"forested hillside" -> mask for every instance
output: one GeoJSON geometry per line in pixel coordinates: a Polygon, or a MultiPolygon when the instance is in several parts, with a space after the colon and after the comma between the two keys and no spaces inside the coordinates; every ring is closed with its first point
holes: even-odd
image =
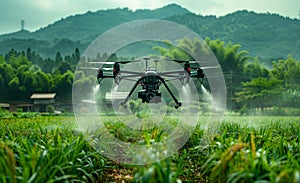
{"type": "Polygon", "coordinates": [[[105,31],[115,26],[129,21],[152,18],[170,20],[186,26],[193,30],[204,38],[219,39],[236,43],[241,44],[243,49],[248,50],[250,55],[269,59],[286,58],[289,53],[296,58],[300,58],[300,39],[299,35],[300,31],[300,20],[292,19],[273,14],[260,14],[253,12],[245,11],[239,11],[221,17],[196,15],[190,12],[186,9],[177,5],[173,4],[154,10],[139,10],[133,11],[126,8],[122,9],[116,9],[102,10],[95,12],[88,12],[84,14],[70,16],[57,21],[34,32],[20,31],[13,33],[0,36],[0,54],[6,53],[13,48],[20,51],[25,50],[29,47],[35,50],[45,57],[52,57],[59,51],[63,54],[70,54],[76,47],[83,51],[96,37],[105,31]]]}
{"type": "MultiPolygon", "coordinates": [[[[212,40],[207,38],[205,41],[219,61],[222,68],[227,88],[227,109],[249,114],[254,111],[262,111],[267,114],[278,115],[299,115],[300,99],[300,62],[290,56],[286,59],[275,60],[272,64],[272,68],[265,67],[259,58],[255,58],[249,57],[248,51],[241,49],[241,45],[228,42],[224,42],[218,39],[212,40]]],[[[71,55],[63,55],[59,52],[57,52],[54,59],[41,57],[38,53],[30,49],[20,52],[12,49],[2,57],[0,54],[0,88],[2,92],[0,96],[0,101],[15,101],[17,100],[26,101],[32,93],[39,92],[56,92],[59,100],[70,101],[72,93],[72,87],[92,89],[96,82],[96,78],[94,73],[87,74],[81,70],[74,72],[81,55],[79,49],[75,49],[71,55]],[[74,77],[77,80],[73,83],[74,77]]],[[[173,59],[186,60],[186,54],[182,53],[182,50],[167,43],[165,46],[156,46],[152,48],[162,56],[167,56],[173,59]]],[[[183,39],[178,42],[183,47],[189,48],[191,52],[200,44],[200,40],[196,40],[183,39]]],[[[109,54],[105,53],[99,53],[99,59],[104,61],[107,57],[108,60],[129,59],[120,57],[116,54],[112,54],[108,59],[109,54]]],[[[204,87],[209,88],[207,81],[204,81],[204,87]]],[[[108,88],[102,82],[102,88],[108,88]]],[[[204,110],[202,105],[198,110],[204,110]]],[[[87,96],[83,95],[83,99],[87,96]]],[[[203,100],[203,104],[207,103],[203,100]]]]}
{"type": "Polygon", "coordinates": [[[241,44],[243,49],[249,50],[250,55],[255,56],[259,56],[265,58],[286,58],[289,53],[298,58],[300,57],[299,51],[300,49],[300,39],[299,35],[300,31],[300,21],[295,19],[285,18],[275,14],[257,14],[257,13],[244,10],[245,11],[238,11],[234,13],[226,15],[227,16],[217,18],[213,16],[208,17],[204,17],[192,14],[188,14],[171,17],[168,19],[187,26],[203,37],[209,37],[212,39],[220,39],[226,41],[232,41],[230,42],[241,44]]]}

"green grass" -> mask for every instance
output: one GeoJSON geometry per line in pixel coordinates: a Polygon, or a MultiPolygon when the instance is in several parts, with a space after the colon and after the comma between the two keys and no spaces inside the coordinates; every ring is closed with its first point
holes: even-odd
{"type": "MultiPolygon", "coordinates": [[[[104,157],[93,149],[85,140],[84,136],[76,130],[75,118],[71,116],[39,116],[35,115],[29,116],[17,115],[13,116],[0,118],[0,182],[123,182],[229,182],[283,182],[300,183],[300,117],[258,117],[254,116],[236,117],[225,117],[217,134],[211,137],[210,141],[204,141],[203,125],[208,117],[201,117],[195,130],[186,145],[168,159],[156,163],[140,166],[122,164],[114,162],[104,157]]],[[[163,127],[159,126],[152,129],[136,133],[112,117],[106,117],[105,124],[108,131],[120,140],[132,143],[147,144],[153,141],[159,142],[169,135],[168,127],[172,128],[177,123],[168,118],[163,127]]]]}

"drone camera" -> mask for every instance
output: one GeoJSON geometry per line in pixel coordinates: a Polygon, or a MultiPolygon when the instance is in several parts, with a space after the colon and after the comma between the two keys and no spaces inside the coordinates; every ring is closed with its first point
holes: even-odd
{"type": "Polygon", "coordinates": [[[145,103],[145,102],[148,103],[160,103],[161,101],[161,92],[157,91],[151,91],[141,90],[143,91],[139,91],[138,94],[138,98],[142,99],[142,102],[145,103]]]}
{"type": "Polygon", "coordinates": [[[144,80],[141,82],[143,90],[139,91],[138,94],[138,98],[142,99],[142,102],[145,103],[145,102],[150,103],[157,103],[161,102],[161,92],[159,92],[159,87],[161,83],[159,79],[158,79],[156,75],[147,75],[144,80]]]}

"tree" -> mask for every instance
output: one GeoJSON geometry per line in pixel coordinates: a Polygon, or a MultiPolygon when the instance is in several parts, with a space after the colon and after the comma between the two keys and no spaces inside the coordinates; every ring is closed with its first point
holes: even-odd
{"type": "Polygon", "coordinates": [[[57,78],[58,80],[56,84],[54,89],[57,93],[58,96],[62,99],[67,100],[71,100],[72,98],[72,86],[74,74],[70,71],[68,71],[66,72],[58,78],[57,78]]]}
{"type": "Polygon", "coordinates": [[[180,42],[180,47],[178,46],[173,45],[170,41],[166,40],[163,41],[163,42],[165,46],[154,46],[153,49],[157,51],[163,56],[171,59],[178,60],[191,60],[193,59],[191,55],[187,54],[187,50],[188,52],[192,51],[193,47],[194,47],[193,42],[194,41],[187,39],[183,39],[185,40],[178,40],[179,44],[180,42]]]}
{"type": "Polygon", "coordinates": [[[273,62],[273,68],[271,71],[271,76],[274,78],[281,80],[283,80],[285,85],[288,87],[292,87],[300,84],[300,63],[295,61],[290,55],[286,60],[280,60],[277,62],[273,62]]]}
{"type": "Polygon", "coordinates": [[[244,65],[244,69],[243,71],[244,75],[249,77],[250,78],[255,78],[262,77],[266,78],[269,77],[269,71],[264,67],[262,65],[258,59],[259,58],[255,58],[254,61],[255,62],[249,62],[244,65]]]}
{"type": "Polygon", "coordinates": [[[62,62],[61,62],[58,68],[58,69],[62,75],[63,74],[65,73],[69,70],[70,71],[72,71],[71,65],[68,63],[64,61],[62,62]]]}
{"type": "Polygon", "coordinates": [[[76,48],[75,51],[73,58],[73,60],[72,64],[77,64],[79,61],[81,57],[80,51],[79,48],[76,48]]]}
{"type": "Polygon", "coordinates": [[[51,73],[56,66],[57,66],[57,63],[55,62],[56,61],[49,58],[48,58],[44,60],[42,65],[41,66],[43,71],[47,73],[51,73]]]}
{"type": "Polygon", "coordinates": [[[11,57],[17,57],[18,55],[17,51],[15,49],[11,49],[5,56],[5,59],[8,63],[11,57]]]}
{"type": "Polygon", "coordinates": [[[28,73],[27,71],[29,71],[29,66],[27,65],[22,65],[18,67],[16,74],[19,79],[21,85],[24,85],[25,78],[28,73]]]}
{"type": "Polygon", "coordinates": [[[0,64],[2,64],[6,63],[6,62],[3,57],[3,56],[0,55],[0,64]]]}
{"type": "Polygon", "coordinates": [[[282,81],[273,78],[269,79],[260,77],[259,78],[255,78],[248,82],[246,82],[242,83],[243,87],[242,91],[236,93],[236,100],[238,103],[251,108],[259,108],[263,111],[265,107],[275,106],[274,105],[280,106],[281,94],[283,90],[282,81]]]}
{"type": "Polygon", "coordinates": [[[236,73],[242,73],[245,62],[250,59],[246,50],[240,50],[241,46],[242,45],[237,44],[234,44],[231,42],[226,43],[226,44],[222,41],[218,39],[213,41],[208,38],[207,37],[206,42],[210,48],[213,52],[215,56],[216,56],[222,67],[223,72],[226,72],[233,71],[236,73]]]}
{"type": "Polygon", "coordinates": [[[8,86],[6,90],[8,95],[7,96],[8,98],[13,99],[13,100],[20,99],[20,85],[18,77],[14,77],[8,84],[8,86]]]}
{"type": "Polygon", "coordinates": [[[30,71],[32,70],[31,69],[28,71],[26,71],[25,76],[23,83],[23,84],[26,89],[26,95],[28,96],[32,94],[34,92],[35,92],[34,84],[35,80],[35,73],[30,71]]]}
{"type": "Polygon", "coordinates": [[[1,90],[3,94],[5,92],[3,92],[6,86],[5,83],[5,81],[1,75],[0,76],[0,92],[1,90]]]}
{"type": "Polygon", "coordinates": [[[300,92],[299,85],[298,88],[284,90],[282,93],[282,98],[281,105],[284,107],[290,107],[299,108],[300,106],[300,94],[299,90],[300,92]]]}
{"type": "Polygon", "coordinates": [[[0,74],[4,80],[5,86],[7,86],[10,81],[15,77],[15,71],[13,67],[9,64],[5,64],[7,63],[3,64],[0,64],[0,74]]]}
{"type": "Polygon", "coordinates": [[[32,58],[32,54],[30,46],[28,49],[27,47],[26,55],[27,59],[32,61],[33,59],[32,58]]]}
{"type": "Polygon", "coordinates": [[[41,71],[37,71],[34,75],[35,76],[33,82],[33,86],[35,91],[33,92],[49,92],[51,89],[52,85],[52,81],[50,77],[45,73],[40,70],[41,71]]]}
{"type": "Polygon", "coordinates": [[[63,59],[60,52],[57,52],[55,57],[55,61],[57,64],[62,62],[63,60],[63,59]]]}

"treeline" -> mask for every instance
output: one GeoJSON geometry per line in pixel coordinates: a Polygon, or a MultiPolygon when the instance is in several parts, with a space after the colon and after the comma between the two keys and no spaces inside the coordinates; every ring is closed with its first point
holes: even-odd
{"type": "MultiPolygon", "coordinates": [[[[242,113],[249,113],[255,111],[261,111],[272,114],[283,115],[287,113],[294,115],[300,115],[300,111],[296,109],[300,107],[300,62],[295,60],[290,54],[287,59],[273,60],[271,68],[264,65],[259,57],[250,57],[247,50],[241,50],[241,45],[230,42],[224,42],[218,39],[216,40],[211,40],[208,38],[204,41],[209,47],[217,58],[222,68],[227,88],[227,109],[234,111],[238,111],[242,113]]],[[[175,46],[167,44],[167,48],[165,47],[158,46],[154,48],[160,52],[163,55],[173,59],[192,59],[175,46]]],[[[190,40],[188,39],[178,40],[178,46],[187,50],[191,53],[195,52],[199,48],[203,47],[198,39],[190,40]]],[[[199,52],[205,53],[205,49],[199,52]]]]}
{"type": "Polygon", "coordinates": [[[245,76],[249,77],[247,81],[239,83],[241,88],[236,92],[232,99],[236,104],[237,109],[240,109],[241,112],[249,112],[249,109],[257,108],[261,111],[265,111],[267,109],[266,113],[271,110],[275,111],[277,115],[283,115],[286,113],[294,115],[300,115],[300,111],[295,109],[300,107],[300,63],[290,56],[286,59],[277,60],[273,62],[272,68],[269,69],[260,64],[259,60],[255,59],[251,62],[245,63],[243,67],[243,72],[245,76]]]}
{"type": "MultiPolygon", "coordinates": [[[[286,113],[287,109],[291,111],[300,107],[300,62],[294,59],[291,55],[285,59],[273,60],[271,67],[264,65],[259,57],[254,58],[249,56],[247,50],[241,50],[241,45],[219,40],[211,40],[208,38],[204,41],[212,51],[220,63],[222,68],[227,88],[227,109],[234,111],[238,111],[242,113],[248,113],[255,110],[263,111],[278,110],[276,114],[286,113]]],[[[31,94],[35,92],[56,92],[58,99],[65,100],[71,100],[73,80],[75,77],[75,84],[76,88],[86,89],[95,85],[95,79],[94,74],[88,74],[83,71],[74,72],[80,57],[80,53],[79,49],[75,49],[73,53],[64,57],[58,52],[54,58],[50,58],[44,59],[29,48],[23,52],[18,52],[13,49],[8,53],[0,57],[0,79],[1,101],[28,100],[31,94]]],[[[152,49],[159,51],[160,55],[175,59],[193,59],[181,52],[183,50],[166,43],[166,46],[157,46],[152,49]]],[[[178,46],[183,48],[190,49],[191,53],[196,51],[202,43],[196,39],[192,40],[184,39],[178,41],[178,46]]],[[[118,60],[117,54],[112,54],[108,60],[118,60]]],[[[109,55],[104,53],[103,55],[99,54],[98,59],[105,59],[109,55]]],[[[299,114],[296,109],[294,114],[299,114]]]]}
{"type": "MultiPolygon", "coordinates": [[[[3,56],[0,55],[0,88],[1,92],[0,97],[0,101],[27,101],[33,93],[45,93],[52,92],[56,93],[57,99],[62,101],[69,102],[72,100],[72,93],[73,81],[75,77],[74,87],[83,89],[82,93],[86,94],[91,92],[96,82],[95,73],[89,74],[81,70],[75,71],[78,63],[81,57],[80,51],[77,47],[72,54],[63,56],[60,52],[57,52],[54,58],[47,58],[45,59],[37,53],[29,48],[25,51],[19,52],[12,48],[8,53],[3,56]]],[[[115,54],[110,55],[106,53],[100,54],[97,55],[97,60],[101,60],[114,61],[118,59],[128,59],[127,57],[119,57],[115,54]]],[[[86,99],[87,95],[83,95],[77,100],[86,99]]]]}
{"type": "Polygon", "coordinates": [[[27,51],[19,52],[13,49],[3,56],[0,56],[0,89],[1,93],[0,97],[1,101],[17,101],[21,100],[24,101],[28,100],[33,93],[56,92],[59,100],[71,100],[72,86],[74,75],[74,70],[76,65],[80,58],[80,53],[79,49],[75,49],[74,53],[63,57],[58,51],[54,59],[50,58],[44,59],[38,54],[28,48],[27,51]]]}

